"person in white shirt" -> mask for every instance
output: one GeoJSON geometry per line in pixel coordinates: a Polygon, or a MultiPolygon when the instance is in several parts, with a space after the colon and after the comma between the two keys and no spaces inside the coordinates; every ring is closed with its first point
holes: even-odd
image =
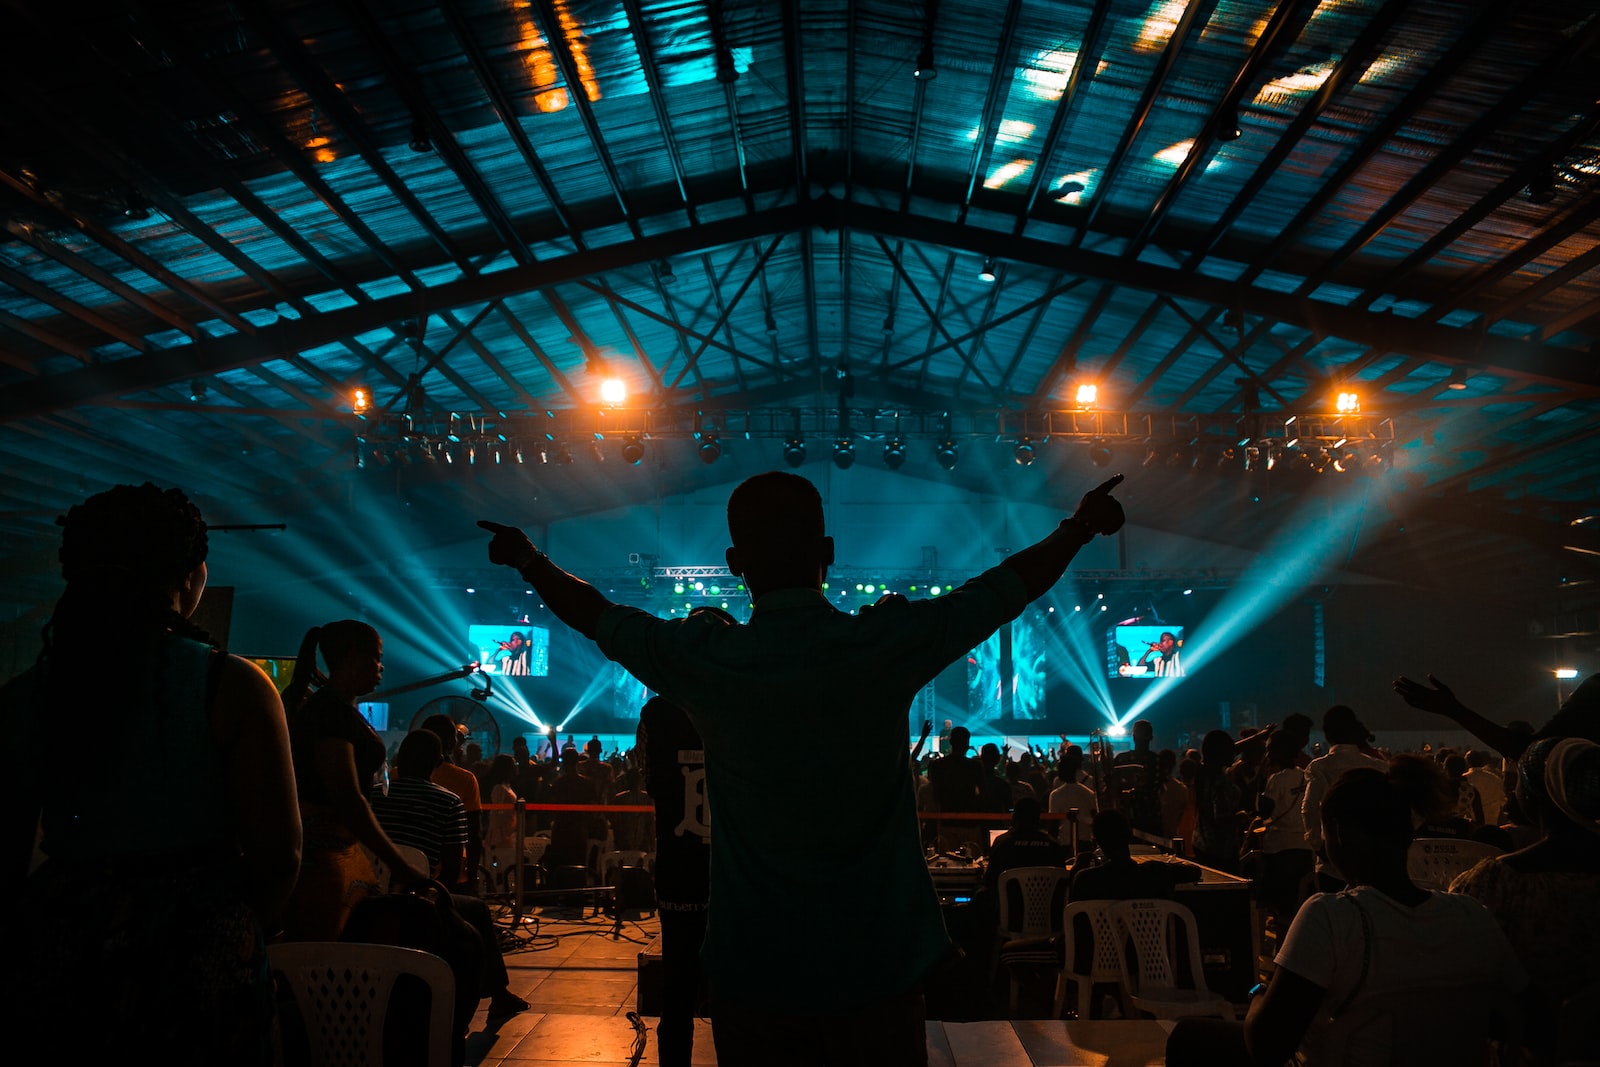
{"type": "MultiPolygon", "coordinates": [[[[1093,791],[1078,781],[1078,774],[1082,760],[1081,750],[1073,746],[1064,753],[1058,766],[1057,779],[1060,783],[1048,796],[1048,812],[1064,814],[1076,808],[1076,818],[1078,851],[1092,851],[1092,821],[1097,808],[1096,798],[1093,791]]],[[[1072,825],[1063,819],[1058,835],[1062,843],[1070,848],[1072,844],[1072,825]]]]}
{"type": "Polygon", "coordinates": [[[1326,754],[1312,761],[1306,768],[1307,781],[1301,809],[1305,828],[1305,839],[1316,858],[1316,870],[1321,885],[1325,890],[1343,888],[1344,877],[1327,857],[1321,818],[1322,801],[1329,789],[1347,771],[1357,768],[1386,769],[1386,760],[1362,750],[1370,734],[1350,707],[1343,705],[1333,705],[1323,715],[1323,733],[1330,747],[1326,754]]]}
{"type": "Polygon", "coordinates": [[[1484,825],[1499,826],[1502,809],[1506,800],[1505,773],[1497,766],[1493,766],[1490,754],[1482,749],[1469,749],[1465,756],[1468,768],[1465,777],[1477,792],[1481,800],[1484,825]]]}
{"type": "MultiPolygon", "coordinates": [[[[1528,987],[1528,977],[1489,909],[1464,894],[1434,893],[1416,886],[1407,875],[1406,858],[1412,835],[1410,806],[1404,793],[1377,768],[1348,771],[1328,792],[1321,807],[1329,855],[1347,875],[1352,888],[1342,892],[1313,894],[1299,910],[1275,959],[1276,968],[1264,993],[1252,999],[1243,1024],[1231,1020],[1185,1019],[1176,1023],[1167,1040],[1167,1067],[1226,1067],[1234,1064],[1329,1063],[1324,1040],[1341,1015],[1370,1003],[1403,998],[1407,992],[1446,989],[1458,992],[1456,1017],[1413,1021],[1445,1030],[1464,1030],[1480,1024],[1481,1000],[1509,1001],[1528,987]]],[[[1390,1028],[1373,1025],[1352,1035],[1339,1063],[1391,1063],[1390,1028]]]]}
{"type": "Polygon", "coordinates": [[[1262,854],[1261,887],[1263,902],[1281,931],[1292,918],[1299,905],[1301,880],[1314,870],[1314,857],[1307,845],[1302,807],[1308,775],[1296,766],[1300,739],[1281,731],[1272,733],[1267,743],[1267,779],[1258,804],[1264,823],[1258,846],[1262,854]]]}

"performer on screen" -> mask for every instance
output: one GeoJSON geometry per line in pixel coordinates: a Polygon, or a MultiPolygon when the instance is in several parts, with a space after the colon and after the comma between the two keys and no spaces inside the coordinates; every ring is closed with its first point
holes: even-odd
{"type": "Polygon", "coordinates": [[[530,672],[530,658],[531,644],[520,631],[513,631],[505,642],[497,642],[500,655],[501,674],[509,676],[528,676],[530,672]]]}
{"type": "Polygon", "coordinates": [[[1158,641],[1150,644],[1136,665],[1153,665],[1155,677],[1167,676],[1175,677],[1184,675],[1180,655],[1181,643],[1172,632],[1163,631],[1158,641]],[[1151,656],[1157,657],[1152,661],[1151,656]]]}

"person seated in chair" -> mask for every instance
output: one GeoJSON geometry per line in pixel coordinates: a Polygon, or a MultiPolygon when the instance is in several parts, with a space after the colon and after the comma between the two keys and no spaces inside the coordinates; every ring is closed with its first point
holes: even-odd
{"type": "MultiPolygon", "coordinates": [[[[1190,1065],[1281,1065],[1299,1051],[1306,1063],[1319,1063],[1319,1046],[1338,1017],[1354,1007],[1413,991],[1441,988],[1493,991],[1508,998],[1524,990],[1528,978],[1488,908],[1465,895],[1429,892],[1416,886],[1407,875],[1407,850],[1412,839],[1412,811],[1405,793],[1376,768],[1348,770],[1326,793],[1320,812],[1328,856],[1348,880],[1348,890],[1312,895],[1296,914],[1275,961],[1276,967],[1266,991],[1252,1000],[1245,1020],[1182,1019],[1169,1034],[1165,1061],[1171,1067],[1190,1065]]],[[[1465,1025],[1464,1019],[1427,1019],[1437,1028],[1465,1025]]],[[[1470,997],[1462,996],[1464,1011],[1476,1010],[1470,997]]]]}
{"type": "MultiPolygon", "coordinates": [[[[1093,830],[1101,861],[1096,865],[1078,867],[1069,886],[1067,903],[1089,900],[1168,899],[1173,897],[1175,866],[1165,862],[1140,863],[1131,857],[1132,828],[1123,812],[1109,808],[1097,812],[1093,819],[1093,830]]],[[[1000,949],[1000,962],[1014,971],[1013,961],[1035,962],[1041,948],[1053,950],[1057,970],[1065,964],[1065,935],[1059,933],[1048,936],[1011,940],[1000,949]]],[[[1074,970],[1080,973],[1089,971],[1094,939],[1082,928],[1075,937],[1074,970]]],[[[1030,980],[1043,976],[1025,975],[1030,980]]],[[[1080,863],[1088,859],[1086,854],[1080,857],[1080,863]]]]}
{"type": "Polygon", "coordinates": [[[1017,800],[1013,810],[1010,829],[996,837],[990,846],[987,866],[984,875],[984,888],[991,893],[995,891],[1001,875],[1008,869],[1030,866],[1066,866],[1070,849],[1041,827],[1041,807],[1036,799],[1025,796],[1017,800]]]}
{"type": "MultiPolygon", "coordinates": [[[[444,761],[443,747],[436,732],[425,728],[410,732],[399,746],[387,795],[375,789],[371,797],[372,809],[383,830],[396,844],[420,849],[445,886],[459,883],[467,836],[467,815],[460,797],[430,779],[444,761]]],[[[509,990],[509,976],[500,946],[498,932],[487,904],[477,895],[450,893],[450,901],[455,912],[483,944],[476,957],[482,962],[476,984],[481,995],[490,998],[488,1018],[502,1018],[528,1009],[529,1003],[509,990]]]]}

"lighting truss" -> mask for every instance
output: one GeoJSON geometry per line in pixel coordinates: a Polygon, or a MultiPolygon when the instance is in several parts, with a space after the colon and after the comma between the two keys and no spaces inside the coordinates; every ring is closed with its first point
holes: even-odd
{"type": "Polygon", "coordinates": [[[1095,410],[1076,408],[1018,410],[988,409],[934,410],[833,407],[806,408],[574,408],[524,412],[353,415],[357,453],[382,453],[397,459],[441,441],[493,448],[501,445],[533,462],[546,450],[578,442],[695,440],[712,427],[721,438],[790,441],[802,436],[826,440],[924,440],[934,443],[980,440],[1012,443],[1025,436],[1038,446],[1055,441],[1081,442],[1099,447],[1137,446],[1152,449],[1234,449],[1242,456],[1255,448],[1260,459],[1303,453],[1331,455],[1345,451],[1381,452],[1390,458],[1397,435],[1392,417],[1379,414],[1277,411],[1205,414],[1095,410]]]}

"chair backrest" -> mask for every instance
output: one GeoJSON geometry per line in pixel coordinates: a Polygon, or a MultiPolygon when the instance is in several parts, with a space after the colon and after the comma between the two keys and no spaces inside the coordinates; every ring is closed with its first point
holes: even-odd
{"type": "Polygon", "coordinates": [[[616,876],[614,871],[623,867],[647,867],[648,852],[641,850],[613,850],[605,854],[602,864],[601,881],[606,884],[612,884],[616,876]]]}
{"type": "Polygon", "coordinates": [[[267,946],[269,969],[284,982],[303,1021],[312,1067],[380,1067],[384,1062],[384,1024],[397,978],[409,974],[425,983],[428,990],[426,1063],[431,1067],[449,1067],[456,983],[448,962],[428,952],[396,946],[350,942],[285,942],[267,946]]]}
{"type": "Polygon", "coordinates": [[[1489,1026],[1499,1010],[1510,1007],[1499,993],[1485,987],[1449,986],[1387,992],[1360,1000],[1328,1025],[1305,1051],[1305,1064],[1346,1067],[1399,1067],[1416,1064],[1450,1064],[1456,1067],[1482,1067],[1490,1061],[1489,1026]]]}
{"type": "Polygon", "coordinates": [[[1029,866],[1009,869],[1001,873],[997,882],[997,893],[999,901],[999,928],[1002,932],[1022,937],[1043,936],[1053,933],[1062,914],[1061,905],[1071,876],[1065,867],[1043,866],[1029,866]],[[1014,896],[1020,904],[1020,913],[1011,905],[1014,896]]]}
{"type": "Polygon", "coordinates": [[[1111,916],[1117,928],[1118,955],[1125,983],[1132,994],[1142,996],[1178,988],[1178,953],[1181,946],[1185,950],[1189,965],[1189,988],[1206,990],[1196,922],[1192,913],[1184,904],[1162,899],[1136,899],[1117,902],[1111,909],[1111,916]],[[1127,944],[1133,948],[1133,965],[1130,970],[1119,946],[1127,944]]]}
{"type": "Polygon", "coordinates": [[[1067,970],[1096,984],[1120,981],[1122,969],[1121,944],[1111,908],[1118,902],[1107,900],[1085,900],[1066,904],[1063,910],[1062,927],[1065,945],[1065,966],[1067,970]],[[1076,970],[1079,916],[1084,919],[1091,940],[1090,965],[1087,973],[1076,970]]]}
{"type": "Polygon", "coordinates": [[[1501,854],[1502,850],[1490,843],[1468,839],[1448,838],[1416,838],[1409,847],[1407,857],[1408,875],[1419,887],[1440,892],[1447,891],[1453,879],[1483,859],[1501,854]]]}
{"type": "MultiPolygon", "coordinates": [[[[424,852],[420,849],[412,846],[396,845],[396,850],[411,866],[424,871],[431,871],[431,866],[424,852]]],[[[373,861],[380,891],[387,892],[394,888],[391,883],[393,873],[386,864],[374,857],[373,861]]]]}

